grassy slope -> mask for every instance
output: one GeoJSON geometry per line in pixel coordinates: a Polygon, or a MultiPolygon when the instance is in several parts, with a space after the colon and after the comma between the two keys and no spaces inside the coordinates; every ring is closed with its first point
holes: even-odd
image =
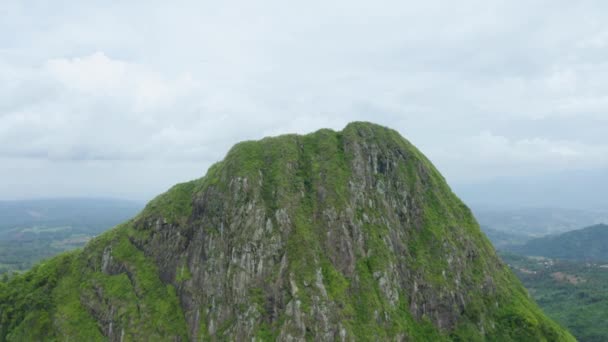
{"type": "Polygon", "coordinates": [[[103,287],[103,300],[115,304],[115,313],[128,332],[126,338],[141,340],[159,340],[175,336],[186,338],[186,327],[173,286],[161,284],[155,265],[130,243],[128,236],[132,231],[127,223],[107,232],[87,245],[86,249],[66,253],[41,263],[25,274],[16,276],[7,283],[0,284],[0,340],[14,341],[48,339],[87,341],[103,340],[103,336],[88,307],[83,303],[96,303],[91,298],[98,295],[94,289],[103,287]],[[105,246],[112,246],[115,256],[129,267],[133,275],[130,279],[127,274],[107,275],[99,271],[101,265],[96,265],[105,246]]]}

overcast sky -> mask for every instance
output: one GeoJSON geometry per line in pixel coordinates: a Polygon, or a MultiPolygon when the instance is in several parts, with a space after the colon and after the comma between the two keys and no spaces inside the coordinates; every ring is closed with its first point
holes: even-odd
{"type": "Polygon", "coordinates": [[[110,196],[145,200],[177,183],[199,177],[237,141],[287,133],[305,133],[324,127],[341,130],[349,121],[366,120],[393,127],[415,144],[436,164],[452,185],[483,183],[499,179],[535,178],[548,173],[588,171],[601,174],[608,164],[608,1],[356,1],[64,1],[1,0],[0,7],[0,199],[63,196],[110,196]]]}

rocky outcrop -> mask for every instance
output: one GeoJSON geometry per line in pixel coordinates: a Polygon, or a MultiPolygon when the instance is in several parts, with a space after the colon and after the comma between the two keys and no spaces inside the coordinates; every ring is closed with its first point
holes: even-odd
{"type": "MultiPolygon", "coordinates": [[[[437,170],[414,146],[390,129],[367,123],[352,123],[340,132],[322,130],[305,136],[291,135],[237,144],[220,163],[212,166],[204,178],[178,185],[151,202],[139,216],[90,243],[74,264],[87,279],[78,291],[78,303],[102,335],[112,340],[144,339],[149,329],[159,338],[171,340],[233,340],[330,341],[377,340],[520,340],[524,339],[567,340],[571,337],[538,310],[483,236],[469,209],[453,194],[437,170]],[[178,311],[170,324],[156,319],[170,308],[178,311]]],[[[52,326],[62,334],[70,329],[56,325],[52,326]]]]}

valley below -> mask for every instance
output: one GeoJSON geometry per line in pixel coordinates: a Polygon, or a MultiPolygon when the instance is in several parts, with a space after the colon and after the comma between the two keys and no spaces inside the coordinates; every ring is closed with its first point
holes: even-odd
{"type": "Polygon", "coordinates": [[[539,229],[521,219],[527,215],[510,214],[496,215],[490,220],[484,215],[480,220],[485,220],[484,231],[499,252],[500,256],[522,282],[530,294],[547,315],[566,327],[579,341],[590,342],[608,341],[608,225],[596,224],[580,229],[570,229],[575,225],[602,222],[603,212],[563,211],[574,215],[555,214],[558,210],[552,210],[540,210],[536,215],[532,215],[532,210],[524,211],[530,216],[535,217],[534,221],[539,229]],[[494,223],[502,229],[494,229],[487,226],[494,223]],[[550,234],[538,234],[541,230],[550,234]],[[516,217],[516,219],[505,219],[509,217],[516,217]]]}
{"type": "Polygon", "coordinates": [[[52,199],[21,201],[0,201],[0,275],[24,272],[40,261],[51,257],[63,252],[83,247],[86,243],[99,234],[137,214],[143,206],[139,203],[125,200],[76,198],[71,199],[52,199]]]}

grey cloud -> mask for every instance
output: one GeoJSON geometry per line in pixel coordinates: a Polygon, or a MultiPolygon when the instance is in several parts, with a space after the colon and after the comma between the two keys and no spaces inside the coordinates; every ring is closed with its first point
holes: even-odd
{"type": "MultiPolygon", "coordinates": [[[[112,165],[120,165],[124,184],[119,185],[107,178],[104,189],[128,186],[128,179],[138,183],[131,193],[149,194],[145,187],[159,191],[158,183],[169,184],[199,176],[206,165],[223,157],[229,147],[237,141],[290,132],[304,133],[322,127],[340,129],[351,120],[369,120],[396,128],[429,155],[451,182],[467,182],[512,174],[537,175],[550,170],[580,168],[596,169],[608,166],[605,158],[598,157],[608,144],[601,138],[608,124],[608,89],[606,55],[608,51],[608,5],[600,1],[471,1],[448,3],[441,1],[410,2],[314,1],[303,3],[233,1],[216,3],[184,2],[179,5],[153,1],[142,2],[32,3],[11,0],[0,3],[0,143],[0,159],[18,160],[23,169],[48,168],[51,183],[70,182],[80,183],[82,192],[101,191],[83,181],[112,165]],[[494,145],[476,140],[487,131],[507,142],[494,145]],[[147,180],[138,178],[152,164],[162,172],[147,180]],[[577,152],[576,162],[565,162],[559,150],[577,152]],[[526,150],[532,150],[530,157],[521,157],[526,150]]],[[[33,180],[35,174],[11,170],[4,175],[33,180]]],[[[19,194],[17,186],[0,188],[0,198],[19,194]]],[[[59,186],[42,191],[40,195],[62,190],[59,186]]],[[[28,193],[35,195],[33,184],[28,193]]]]}

